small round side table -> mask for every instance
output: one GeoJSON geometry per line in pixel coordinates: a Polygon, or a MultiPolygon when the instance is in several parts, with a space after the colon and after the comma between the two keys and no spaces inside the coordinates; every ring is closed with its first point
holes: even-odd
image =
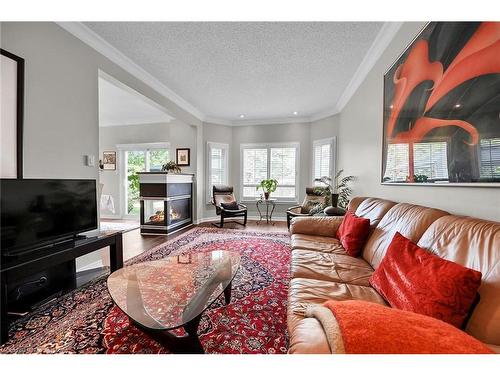
{"type": "Polygon", "coordinates": [[[272,215],[274,211],[276,204],[276,199],[262,199],[258,198],[256,201],[256,206],[260,217],[258,222],[256,223],[259,224],[264,218],[266,221],[266,223],[271,223],[273,226],[274,224],[272,221],[272,215]],[[260,208],[260,205],[265,205],[265,214],[263,214],[260,208]]]}

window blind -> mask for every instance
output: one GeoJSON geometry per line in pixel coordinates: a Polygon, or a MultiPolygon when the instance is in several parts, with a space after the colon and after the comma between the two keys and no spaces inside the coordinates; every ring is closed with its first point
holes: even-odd
{"type": "Polygon", "coordinates": [[[482,139],[480,142],[480,178],[496,179],[500,178],[500,138],[493,138],[489,139],[482,139]]]}
{"type": "Polygon", "coordinates": [[[314,146],[314,154],[313,175],[313,179],[324,177],[324,176],[331,177],[331,143],[323,144],[314,146]]]}
{"type": "Polygon", "coordinates": [[[283,146],[263,145],[259,147],[246,147],[242,149],[242,164],[243,168],[242,177],[242,194],[244,198],[255,198],[260,196],[264,192],[256,189],[262,180],[267,179],[276,179],[278,182],[278,187],[276,191],[272,193],[272,197],[283,200],[290,200],[296,198],[297,171],[297,158],[298,146],[283,146]]]}
{"type": "MultiPolygon", "coordinates": [[[[447,147],[447,142],[423,142],[413,144],[413,162],[414,175],[423,175],[427,176],[428,180],[448,180],[448,174],[447,147]]],[[[395,182],[405,182],[410,174],[409,167],[409,144],[389,144],[388,149],[386,165],[386,170],[384,176],[384,180],[395,182]]]]}
{"type": "Polygon", "coordinates": [[[207,154],[208,158],[207,185],[207,198],[209,203],[212,198],[212,190],[213,186],[221,184],[225,185],[228,184],[228,152],[229,146],[226,144],[221,144],[208,142],[208,152],[207,154]]]}
{"type": "Polygon", "coordinates": [[[429,180],[448,180],[447,144],[446,142],[429,142],[425,143],[418,143],[414,144],[414,175],[423,175],[427,176],[429,180]]]}
{"type": "Polygon", "coordinates": [[[387,154],[386,168],[384,176],[384,180],[387,180],[395,182],[405,182],[409,173],[409,144],[389,144],[387,154]]]}

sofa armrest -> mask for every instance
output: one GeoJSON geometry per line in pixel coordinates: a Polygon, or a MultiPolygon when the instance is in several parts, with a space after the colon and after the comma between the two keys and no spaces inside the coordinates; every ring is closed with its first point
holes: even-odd
{"type": "Polygon", "coordinates": [[[314,216],[309,216],[305,217],[294,217],[291,222],[290,231],[291,234],[297,234],[314,235],[331,237],[335,237],[338,229],[341,223],[342,223],[343,217],[314,216]]]}

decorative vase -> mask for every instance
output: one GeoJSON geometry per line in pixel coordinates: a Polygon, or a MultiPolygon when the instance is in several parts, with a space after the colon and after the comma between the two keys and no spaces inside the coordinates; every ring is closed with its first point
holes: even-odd
{"type": "Polygon", "coordinates": [[[264,192],[264,196],[265,200],[268,200],[270,195],[270,193],[268,192],[264,192]]]}
{"type": "Polygon", "coordinates": [[[331,203],[332,207],[337,207],[338,203],[338,199],[339,195],[338,193],[332,193],[331,196],[331,203]]]}

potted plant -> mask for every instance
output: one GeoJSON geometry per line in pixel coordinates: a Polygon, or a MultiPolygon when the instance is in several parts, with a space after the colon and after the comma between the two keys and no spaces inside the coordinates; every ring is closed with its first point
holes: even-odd
{"type": "Polygon", "coordinates": [[[322,183],[326,186],[320,186],[315,189],[315,191],[322,195],[327,197],[333,207],[340,207],[345,209],[349,202],[349,198],[352,192],[352,190],[349,185],[350,182],[354,181],[355,177],[353,176],[348,176],[342,177],[343,170],[339,170],[333,179],[327,176],[324,176],[320,178],[317,178],[313,181],[322,183]]]}
{"type": "Polygon", "coordinates": [[[269,199],[270,193],[275,192],[278,184],[278,181],[274,179],[265,179],[260,182],[260,183],[256,188],[257,191],[261,187],[264,192],[265,201],[269,199]]]}
{"type": "Polygon", "coordinates": [[[175,173],[180,173],[181,171],[180,167],[173,161],[170,161],[163,165],[162,166],[162,171],[165,171],[175,173]]]}

